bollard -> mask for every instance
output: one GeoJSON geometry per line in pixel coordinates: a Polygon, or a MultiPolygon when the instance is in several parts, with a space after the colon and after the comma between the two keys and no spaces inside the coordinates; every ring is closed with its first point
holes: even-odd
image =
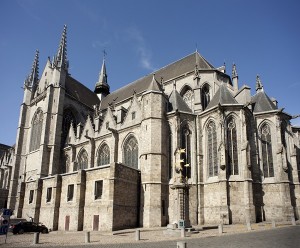
{"type": "Polygon", "coordinates": [[[177,248],[187,248],[187,246],[186,242],[180,241],[178,241],[177,244],[177,248]]]}
{"type": "Polygon", "coordinates": [[[39,242],[39,235],[40,233],[39,232],[35,232],[34,235],[33,244],[38,244],[39,242]]]}
{"type": "Polygon", "coordinates": [[[138,241],[140,240],[140,230],[136,230],[135,235],[135,240],[138,241]]]}
{"type": "Polygon", "coordinates": [[[275,220],[272,220],[272,228],[276,228],[276,224],[275,220]]]}
{"type": "Polygon", "coordinates": [[[251,225],[251,223],[249,222],[247,222],[247,230],[250,231],[252,230],[251,225]]]}
{"type": "Polygon", "coordinates": [[[85,234],[85,243],[90,243],[90,233],[88,230],[85,234]]]}
{"type": "Polygon", "coordinates": [[[296,224],[295,217],[293,215],[291,218],[292,225],[295,226],[296,224]]]}
{"type": "Polygon", "coordinates": [[[223,224],[219,224],[218,228],[219,232],[219,234],[222,234],[223,232],[223,224]]]}
{"type": "Polygon", "coordinates": [[[185,236],[185,228],[181,228],[181,237],[184,238],[185,236]]]}

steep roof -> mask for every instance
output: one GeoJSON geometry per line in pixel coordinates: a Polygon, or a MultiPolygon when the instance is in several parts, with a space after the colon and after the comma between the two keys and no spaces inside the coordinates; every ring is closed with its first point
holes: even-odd
{"type": "MultiPolygon", "coordinates": [[[[154,72],[155,74],[155,78],[162,78],[166,81],[188,72],[193,71],[196,64],[199,69],[214,69],[214,67],[204,58],[197,52],[195,52],[183,58],[160,69],[154,72]]],[[[117,103],[128,98],[132,96],[133,92],[135,92],[138,94],[144,91],[149,88],[150,84],[152,81],[153,73],[152,73],[133,82],[113,92],[104,98],[101,104],[101,109],[104,109],[108,107],[108,104],[113,102],[117,103]]]]}
{"type": "Polygon", "coordinates": [[[68,75],[66,78],[66,82],[65,84],[66,88],[66,92],[71,96],[73,97],[79,101],[92,108],[93,108],[93,105],[99,105],[100,100],[99,99],[95,93],[76,80],[70,76],[68,75]]]}
{"type": "Polygon", "coordinates": [[[220,104],[220,105],[229,104],[238,104],[238,103],[234,98],[228,89],[225,83],[222,83],[210,102],[209,103],[207,107],[207,109],[213,108],[214,107],[220,104]]]}
{"type": "Polygon", "coordinates": [[[266,94],[264,91],[259,91],[251,98],[251,102],[253,107],[253,112],[262,112],[274,110],[278,109],[268,96],[266,94]]]}
{"type": "Polygon", "coordinates": [[[168,110],[169,112],[178,110],[180,112],[187,112],[192,113],[192,111],[183,99],[181,95],[180,95],[176,89],[174,89],[171,93],[169,97],[169,101],[168,110]]]}

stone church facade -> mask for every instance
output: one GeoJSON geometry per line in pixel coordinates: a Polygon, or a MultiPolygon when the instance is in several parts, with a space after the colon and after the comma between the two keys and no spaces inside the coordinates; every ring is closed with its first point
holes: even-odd
{"type": "Polygon", "coordinates": [[[5,185],[9,191],[7,207],[14,209],[15,217],[32,218],[54,230],[114,230],[135,227],[157,227],[184,220],[186,225],[217,224],[221,222],[225,224],[251,222],[290,220],[291,216],[299,219],[300,197],[299,173],[300,169],[300,128],[291,125],[290,120],[294,117],[278,108],[276,100],[269,98],[258,75],[256,79],[256,93],[252,96],[248,85],[239,87],[236,65],[232,66],[232,76],[227,75],[224,66],[216,68],[197,52],[193,53],[111,93],[104,60],[94,92],[88,89],[69,74],[66,47],[66,30],[65,26],[58,51],[52,61],[48,60],[43,72],[39,76],[39,60],[37,51],[31,71],[24,84],[24,97],[21,106],[17,137],[11,164],[6,166],[10,168],[9,179],[5,185]]]}

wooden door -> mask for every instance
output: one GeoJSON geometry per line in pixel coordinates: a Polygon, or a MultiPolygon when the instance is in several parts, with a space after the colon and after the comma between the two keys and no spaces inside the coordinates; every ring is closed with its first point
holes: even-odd
{"type": "Polygon", "coordinates": [[[70,216],[65,216],[65,231],[69,231],[69,230],[70,216]]]}
{"type": "Polygon", "coordinates": [[[93,222],[93,231],[98,231],[99,229],[99,215],[94,215],[93,222]]]}

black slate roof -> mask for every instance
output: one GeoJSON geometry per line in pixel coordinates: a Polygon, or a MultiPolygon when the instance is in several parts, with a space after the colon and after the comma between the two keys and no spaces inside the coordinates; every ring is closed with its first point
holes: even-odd
{"type": "Polygon", "coordinates": [[[220,105],[229,104],[238,104],[238,103],[234,98],[228,89],[225,83],[222,83],[217,91],[210,102],[209,103],[206,109],[209,109],[214,107],[220,104],[220,105]]]}
{"type": "Polygon", "coordinates": [[[169,101],[168,110],[170,112],[178,110],[180,112],[187,112],[192,113],[192,111],[183,99],[181,95],[180,95],[176,89],[174,89],[171,93],[169,97],[169,101]]]}
{"type": "Polygon", "coordinates": [[[66,78],[66,84],[65,82],[66,91],[69,95],[73,97],[79,101],[92,108],[93,108],[93,105],[99,105],[100,101],[98,97],[95,93],[79,82],[70,76],[68,75],[66,78]]]}
{"type": "Polygon", "coordinates": [[[259,113],[257,112],[263,112],[270,111],[278,109],[276,106],[266,94],[264,91],[258,91],[251,99],[251,103],[253,107],[253,112],[259,113]]]}
{"type": "Polygon", "coordinates": [[[155,78],[160,79],[161,77],[165,81],[169,80],[183,74],[194,70],[197,63],[198,69],[215,69],[210,63],[197,52],[191,54],[152,73],[133,82],[113,92],[107,96],[103,99],[101,105],[101,109],[106,109],[111,102],[117,103],[128,98],[132,96],[134,92],[138,94],[144,91],[149,88],[149,86],[152,81],[153,74],[155,74],[155,78]]]}

